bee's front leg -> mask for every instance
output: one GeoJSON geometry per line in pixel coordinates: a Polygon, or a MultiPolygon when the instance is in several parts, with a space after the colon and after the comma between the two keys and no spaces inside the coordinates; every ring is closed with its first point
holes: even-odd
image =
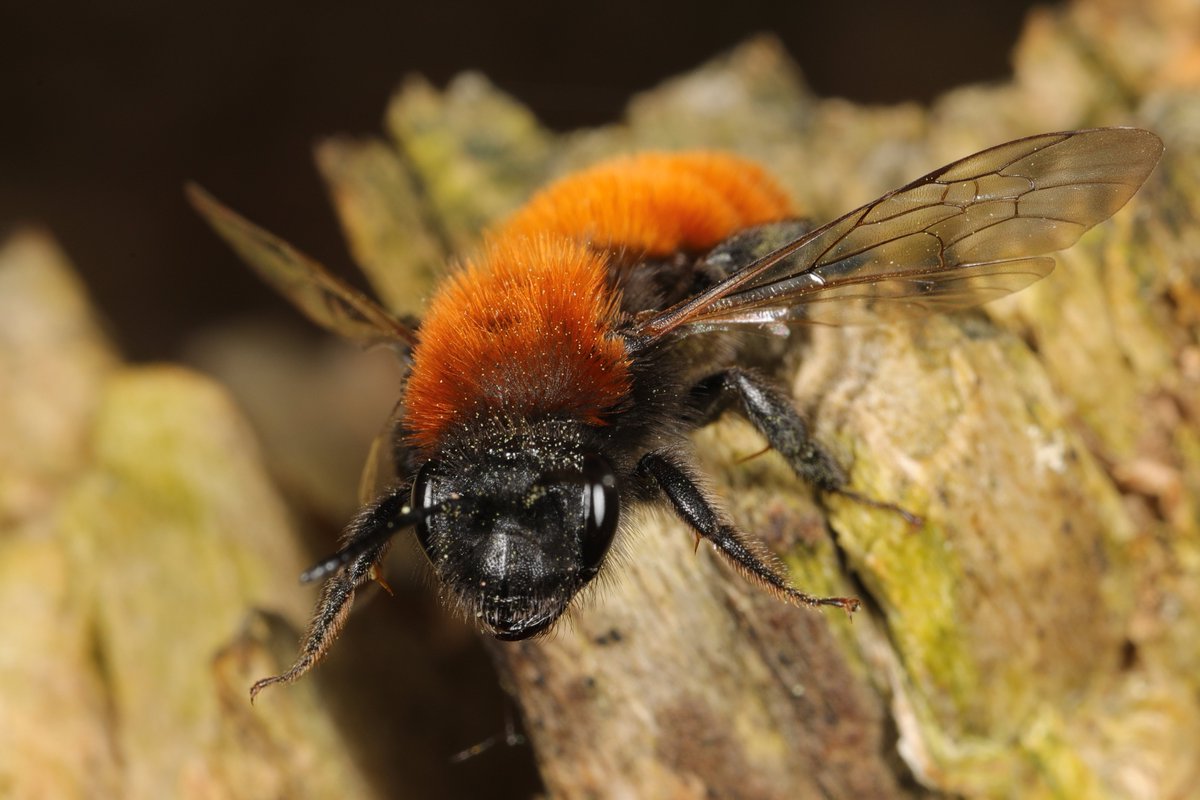
{"type": "Polygon", "coordinates": [[[324,585],[312,619],[302,641],[299,655],[293,665],[284,673],[257,681],[250,689],[251,702],[265,688],[273,684],[293,682],[310,670],[323,658],[342,628],[352,605],[357,588],[371,577],[372,569],[384,556],[392,536],[409,515],[409,487],[403,486],[394,489],[366,508],[348,525],[343,536],[341,550],[305,574],[334,572],[324,585]],[[338,560],[339,554],[353,555],[334,570],[328,566],[338,560]]]}

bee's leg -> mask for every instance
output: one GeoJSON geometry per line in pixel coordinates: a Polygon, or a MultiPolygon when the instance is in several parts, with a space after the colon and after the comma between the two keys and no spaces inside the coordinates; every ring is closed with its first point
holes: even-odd
{"type": "Polygon", "coordinates": [[[640,460],[637,468],[638,476],[660,489],[671,503],[679,517],[710,542],[743,574],[761,584],[781,598],[797,605],[819,606],[824,605],[838,606],[849,612],[857,610],[861,603],[855,598],[813,596],[797,589],[789,581],[775,558],[760,544],[725,521],[682,464],[667,454],[649,453],[640,460]]]}
{"type": "Polygon", "coordinates": [[[341,551],[357,552],[363,544],[369,545],[347,562],[345,566],[325,582],[312,619],[302,641],[299,657],[285,673],[257,681],[250,689],[251,702],[267,686],[295,681],[317,664],[324,656],[339,633],[351,608],[357,587],[370,577],[372,569],[382,558],[396,528],[394,521],[408,511],[409,487],[400,487],[393,490],[365,509],[349,524],[343,536],[341,551]]]}
{"type": "Polygon", "coordinates": [[[895,512],[911,524],[920,526],[922,519],[899,506],[864,496],[845,487],[848,481],[845,470],[809,434],[808,425],[796,410],[790,398],[768,381],[751,371],[734,367],[704,379],[692,389],[690,399],[703,425],[712,421],[733,406],[766,438],[769,444],[785,458],[796,474],[822,492],[839,494],[866,505],[895,512]]]}

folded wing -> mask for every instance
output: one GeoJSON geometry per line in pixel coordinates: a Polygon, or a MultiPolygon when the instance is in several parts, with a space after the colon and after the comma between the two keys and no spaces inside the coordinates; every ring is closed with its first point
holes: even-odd
{"type": "Polygon", "coordinates": [[[996,146],[941,168],[773,251],[697,296],[638,323],[633,332],[635,340],[649,343],[673,331],[686,332],[745,324],[802,323],[851,324],[893,320],[965,308],[1017,291],[1052,272],[1054,261],[1043,255],[1071,246],[1083,232],[1120,210],[1144,182],[1164,151],[1161,140],[1152,132],[1131,128],[1110,128],[1043,134],[996,146]]]}
{"type": "Polygon", "coordinates": [[[412,328],[382,308],[372,300],[330,273],[318,263],[270,233],[255,225],[223,205],[197,185],[189,185],[186,190],[189,201],[223,239],[262,278],[286,297],[310,319],[328,330],[351,340],[367,344],[398,341],[410,346],[417,340],[412,328]]]}

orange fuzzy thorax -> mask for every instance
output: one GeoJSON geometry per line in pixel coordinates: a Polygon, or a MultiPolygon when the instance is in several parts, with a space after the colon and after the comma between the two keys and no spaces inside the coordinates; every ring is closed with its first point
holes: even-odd
{"type": "Polygon", "coordinates": [[[787,218],[792,213],[785,193],[756,165],[733,156],[710,153],[640,155],[613,160],[562,179],[541,191],[490,237],[481,254],[445,281],[431,300],[419,334],[405,395],[406,420],[414,445],[427,450],[435,448],[447,430],[481,416],[523,418],[566,416],[597,425],[630,393],[629,359],[622,341],[614,335],[619,298],[608,283],[608,250],[647,256],[706,250],[744,227],[787,218]]]}
{"type": "Polygon", "coordinates": [[[450,277],[431,301],[414,354],[406,395],[406,421],[418,446],[432,448],[448,427],[479,415],[533,418],[560,414],[601,425],[603,411],[621,400],[630,388],[624,344],[611,336],[617,299],[605,286],[607,272],[603,258],[585,247],[562,237],[541,237],[534,239],[496,240],[485,249],[481,257],[450,277]]]}

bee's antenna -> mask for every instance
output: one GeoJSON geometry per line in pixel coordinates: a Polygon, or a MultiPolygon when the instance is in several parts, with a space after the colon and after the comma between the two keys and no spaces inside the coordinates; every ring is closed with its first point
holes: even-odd
{"type": "MultiPolygon", "coordinates": [[[[340,549],[322,559],[300,575],[300,583],[313,583],[337,572],[360,556],[377,547],[401,531],[417,524],[458,500],[458,496],[454,495],[443,501],[421,509],[414,509],[408,504],[403,505],[394,516],[390,517],[363,535],[353,536],[351,540],[340,549]]],[[[376,505],[371,507],[350,525],[351,530],[358,528],[380,508],[376,505]]]]}

